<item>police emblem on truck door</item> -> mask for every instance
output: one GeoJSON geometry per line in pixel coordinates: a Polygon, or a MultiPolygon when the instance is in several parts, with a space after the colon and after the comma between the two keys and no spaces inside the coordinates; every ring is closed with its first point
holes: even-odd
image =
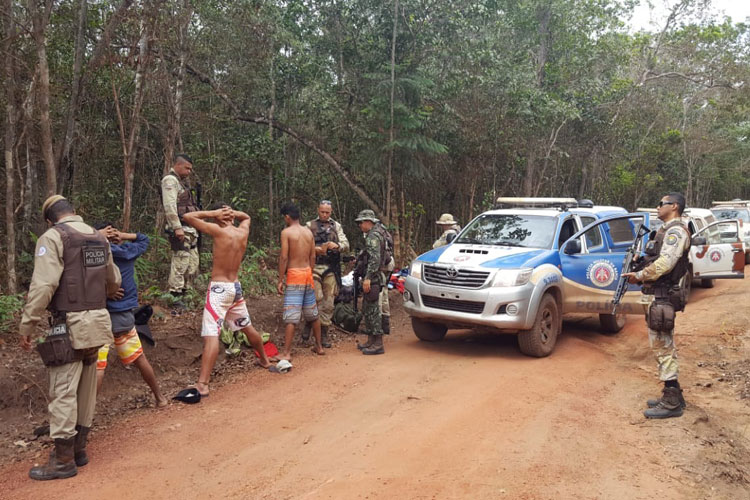
{"type": "Polygon", "coordinates": [[[105,247],[101,246],[89,246],[83,248],[84,267],[95,267],[102,266],[106,264],[106,251],[105,247]]]}

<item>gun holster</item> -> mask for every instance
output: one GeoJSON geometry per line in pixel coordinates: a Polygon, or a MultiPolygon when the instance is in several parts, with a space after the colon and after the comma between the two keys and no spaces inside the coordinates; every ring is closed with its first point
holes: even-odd
{"type": "Polygon", "coordinates": [[[37,344],[36,348],[45,366],[59,366],[81,360],[80,354],[73,348],[67,325],[64,321],[54,324],[43,342],[37,344]]]}
{"type": "Polygon", "coordinates": [[[188,245],[187,246],[185,239],[181,240],[175,235],[174,231],[170,230],[166,230],[171,249],[171,250],[176,252],[181,251],[188,251],[192,248],[188,245]]]}
{"type": "Polygon", "coordinates": [[[649,308],[648,315],[648,325],[650,329],[658,331],[670,331],[674,329],[675,321],[675,308],[671,302],[659,299],[654,301],[649,308]]]}

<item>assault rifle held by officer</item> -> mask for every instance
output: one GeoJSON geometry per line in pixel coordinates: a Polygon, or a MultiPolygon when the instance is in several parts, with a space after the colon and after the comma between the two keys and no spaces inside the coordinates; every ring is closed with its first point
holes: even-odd
{"type": "Polygon", "coordinates": [[[643,222],[637,227],[634,241],[628,249],[624,260],[616,290],[614,296],[612,314],[616,314],[619,305],[628,287],[628,278],[626,274],[638,270],[639,264],[638,258],[641,253],[643,238],[650,232],[643,222]]]}

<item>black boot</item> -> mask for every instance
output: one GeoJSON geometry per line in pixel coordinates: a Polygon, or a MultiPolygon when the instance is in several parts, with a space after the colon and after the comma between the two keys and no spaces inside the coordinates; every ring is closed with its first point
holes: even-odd
{"type": "Polygon", "coordinates": [[[55,439],[55,448],[54,453],[51,453],[47,464],[30,468],[29,477],[35,480],[45,480],[60,479],[72,477],[78,473],[74,459],[75,436],[67,439],[55,439]]]}
{"type": "Polygon", "coordinates": [[[89,461],[86,451],[87,440],[90,427],[86,427],[79,425],[76,426],[77,434],[75,437],[74,452],[74,457],[76,466],[81,467],[86,465],[89,461]]]}
{"type": "Polygon", "coordinates": [[[668,387],[664,386],[661,400],[654,407],[644,411],[644,416],[647,418],[652,418],[661,419],[682,416],[683,412],[680,402],[680,389],[673,387],[668,387]]]}
{"type": "Polygon", "coordinates": [[[375,335],[373,342],[370,347],[366,347],[361,350],[363,355],[375,355],[384,354],[383,335],[375,335]]]}
{"type": "Polygon", "coordinates": [[[175,299],[172,304],[171,309],[171,314],[174,316],[181,315],[186,308],[185,304],[182,300],[184,293],[180,292],[171,291],[170,293],[175,299]]]}
{"type": "MultiPolygon", "coordinates": [[[[678,382],[675,382],[675,387],[679,390],[679,394],[680,408],[684,410],[686,407],[686,402],[683,395],[683,392],[678,382]]],[[[651,399],[647,400],[647,404],[648,408],[655,408],[661,402],[661,398],[656,399],[651,399]]]]}
{"type": "Polygon", "coordinates": [[[390,316],[384,315],[382,317],[382,329],[384,334],[390,334],[390,316]]]}
{"type": "Polygon", "coordinates": [[[368,335],[367,338],[367,342],[363,344],[357,343],[357,348],[360,350],[371,347],[376,337],[372,335],[368,335]]]}
{"type": "Polygon", "coordinates": [[[332,346],[331,342],[328,339],[328,326],[325,326],[321,325],[321,343],[322,347],[327,348],[331,348],[332,346]]]}

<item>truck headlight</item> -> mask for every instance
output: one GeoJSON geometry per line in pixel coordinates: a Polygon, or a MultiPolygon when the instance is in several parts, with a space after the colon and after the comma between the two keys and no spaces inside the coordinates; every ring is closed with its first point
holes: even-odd
{"type": "Polygon", "coordinates": [[[533,268],[522,268],[520,269],[501,269],[497,271],[493,280],[492,285],[494,287],[504,287],[525,285],[529,280],[533,271],[533,268]]]}
{"type": "Polygon", "coordinates": [[[410,266],[409,273],[409,275],[416,279],[421,279],[422,273],[422,262],[418,261],[413,261],[410,266]]]}

